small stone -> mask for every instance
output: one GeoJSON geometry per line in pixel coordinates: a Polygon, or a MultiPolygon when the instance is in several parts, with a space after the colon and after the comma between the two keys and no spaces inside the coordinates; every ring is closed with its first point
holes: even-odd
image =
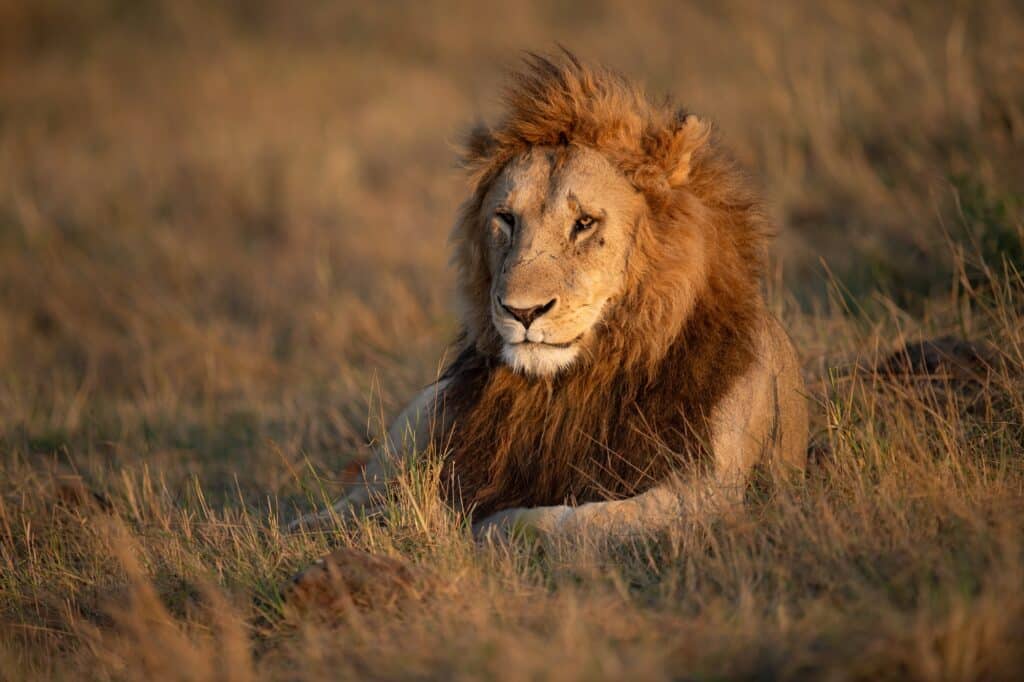
{"type": "Polygon", "coordinates": [[[430,591],[431,579],[427,574],[403,561],[392,557],[377,555],[351,548],[341,548],[324,557],[294,576],[286,590],[286,602],[301,613],[309,615],[314,614],[329,618],[340,616],[352,608],[364,610],[395,607],[410,600],[420,600],[430,591]]]}

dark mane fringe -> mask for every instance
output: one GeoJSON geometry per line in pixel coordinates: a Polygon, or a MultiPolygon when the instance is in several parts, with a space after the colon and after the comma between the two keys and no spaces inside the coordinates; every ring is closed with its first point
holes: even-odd
{"type": "Polygon", "coordinates": [[[754,360],[754,338],[765,314],[760,288],[768,232],[765,218],[743,175],[712,139],[679,136],[685,115],[667,104],[654,105],[618,75],[588,68],[569,54],[560,62],[532,56],[525,72],[515,77],[507,96],[508,116],[496,130],[477,130],[467,148],[467,163],[474,172],[477,186],[453,233],[460,292],[465,310],[462,350],[443,375],[450,381],[439,409],[445,426],[436,430],[439,448],[447,447],[445,480],[448,499],[481,515],[509,507],[580,503],[635,495],[673,474],[709,464],[709,416],[732,382],[746,371],[754,360]],[[552,379],[518,375],[496,357],[501,344],[490,324],[487,309],[491,278],[479,213],[481,199],[508,160],[534,146],[566,143],[593,147],[609,157],[647,198],[648,213],[638,228],[627,272],[627,294],[609,306],[588,358],[552,379]],[[684,152],[693,152],[686,184],[670,187],[672,164],[684,152]]]}

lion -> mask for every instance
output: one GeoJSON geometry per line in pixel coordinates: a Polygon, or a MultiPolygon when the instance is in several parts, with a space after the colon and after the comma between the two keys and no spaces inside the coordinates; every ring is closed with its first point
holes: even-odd
{"type": "Polygon", "coordinates": [[[292,527],[306,527],[374,512],[394,470],[394,444],[405,441],[412,451],[442,453],[441,495],[470,518],[477,537],[527,528],[549,536],[585,531],[609,534],[652,532],[683,519],[723,513],[740,505],[754,469],[767,463],[773,470],[802,471],[807,458],[808,413],[799,364],[791,339],[767,309],[761,287],[771,229],[759,198],[706,121],[667,102],[653,102],[636,86],[607,68],[588,66],[568,52],[560,57],[530,56],[505,90],[505,115],[494,127],[478,126],[469,135],[462,158],[474,189],[459,213],[452,235],[461,325],[454,361],[400,414],[357,485],[330,510],[302,518],[292,527]]]}

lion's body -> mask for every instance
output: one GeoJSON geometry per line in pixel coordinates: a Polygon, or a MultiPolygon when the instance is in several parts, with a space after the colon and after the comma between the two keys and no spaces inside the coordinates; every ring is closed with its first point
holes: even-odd
{"type": "MultiPolygon", "coordinates": [[[[453,232],[464,328],[457,360],[397,420],[390,439],[444,454],[444,494],[486,529],[524,523],[549,531],[586,526],[643,530],[685,515],[715,510],[738,502],[754,467],[765,462],[802,470],[806,456],[807,413],[799,367],[790,339],[766,309],[760,289],[769,229],[756,196],[704,124],[665,105],[653,106],[634,88],[609,72],[589,70],[570,57],[563,65],[539,59],[512,86],[507,117],[497,129],[475,132],[466,155],[476,187],[453,232]]],[[[387,479],[386,448],[366,470],[366,484],[340,503],[345,510],[364,506],[387,479]]]]}
{"type": "Polygon", "coordinates": [[[448,433],[448,470],[443,480],[454,483],[451,495],[481,516],[510,507],[530,507],[626,498],[645,491],[680,470],[711,469],[712,415],[731,387],[757,363],[756,327],[762,322],[752,310],[738,314],[725,323],[698,304],[684,334],[668,349],[653,375],[632,371],[614,363],[591,363],[541,382],[470,348],[449,371],[450,382],[444,392],[443,412],[449,423],[434,433],[448,433]]]}

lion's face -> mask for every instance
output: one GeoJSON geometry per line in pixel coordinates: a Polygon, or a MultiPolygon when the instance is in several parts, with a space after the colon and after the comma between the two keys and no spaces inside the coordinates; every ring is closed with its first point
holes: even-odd
{"type": "Polygon", "coordinates": [[[600,153],[584,146],[536,147],[512,160],[496,180],[482,204],[482,218],[488,227],[488,255],[493,276],[490,294],[491,319],[503,342],[502,357],[512,368],[534,375],[553,375],[573,364],[598,333],[597,325],[610,302],[623,292],[627,261],[644,200],[627,178],[600,153]]]}

